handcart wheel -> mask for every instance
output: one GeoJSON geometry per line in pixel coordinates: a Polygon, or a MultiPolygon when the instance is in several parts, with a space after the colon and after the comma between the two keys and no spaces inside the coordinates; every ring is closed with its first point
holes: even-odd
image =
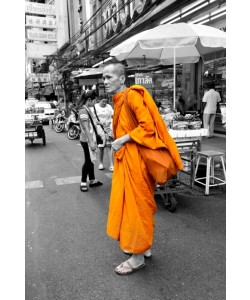
{"type": "Polygon", "coordinates": [[[46,138],[44,128],[42,131],[42,136],[43,144],[45,147],[46,143],[46,138]]]}
{"type": "Polygon", "coordinates": [[[177,208],[177,202],[175,198],[172,193],[167,193],[169,194],[162,194],[160,195],[163,201],[163,206],[171,212],[175,212],[177,208]]]}
{"type": "Polygon", "coordinates": [[[167,194],[168,202],[166,206],[167,209],[171,212],[175,212],[177,208],[177,202],[173,194],[172,193],[168,193],[170,194],[167,194]]]}

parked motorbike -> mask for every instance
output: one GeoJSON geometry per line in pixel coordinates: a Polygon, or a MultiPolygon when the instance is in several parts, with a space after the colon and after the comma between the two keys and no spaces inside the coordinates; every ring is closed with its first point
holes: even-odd
{"type": "Polygon", "coordinates": [[[58,133],[62,132],[64,130],[66,121],[65,114],[66,113],[62,114],[64,113],[59,113],[56,117],[55,119],[54,126],[55,131],[58,133]]]}
{"type": "Polygon", "coordinates": [[[71,140],[78,139],[80,137],[80,133],[81,131],[79,122],[77,121],[76,123],[70,122],[69,125],[68,134],[67,134],[69,139],[71,140]]]}
{"type": "Polygon", "coordinates": [[[80,137],[81,127],[80,129],[80,124],[78,119],[78,115],[77,111],[73,108],[71,110],[71,115],[69,117],[65,127],[68,132],[67,134],[69,139],[72,140],[76,139],[80,137]]]}

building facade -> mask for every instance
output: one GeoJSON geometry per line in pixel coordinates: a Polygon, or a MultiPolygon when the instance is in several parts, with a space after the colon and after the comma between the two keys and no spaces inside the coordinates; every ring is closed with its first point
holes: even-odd
{"type": "Polygon", "coordinates": [[[54,98],[56,90],[51,83],[51,77],[60,75],[56,70],[56,66],[49,66],[49,62],[48,57],[57,51],[61,47],[70,39],[74,37],[86,20],[86,15],[85,0],[80,0],[76,1],[72,0],[41,0],[34,1],[25,1],[25,25],[26,29],[25,52],[25,73],[27,97],[33,97],[38,95],[38,98],[50,99],[50,95],[54,98]]]}
{"type": "MultiPolygon", "coordinates": [[[[102,66],[106,61],[111,59],[109,56],[109,52],[112,48],[133,35],[161,24],[183,22],[208,25],[226,31],[226,0],[144,0],[90,0],[90,8],[91,16],[87,21],[83,23],[79,30],[75,35],[70,37],[67,43],[60,48],[52,59],[52,62],[56,64],[60,74],[71,73],[71,79],[83,70],[87,68],[102,66]]],[[[178,65],[176,74],[177,92],[177,99],[179,95],[184,99],[187,110],[201,110],[203,95],[209,81],[215,81],[223,102],[226,103],[226,87],[225,82],[226,78],[225,51],[205,57],[195,64],[188,64],[178,65]]],[[[127,68],[129,76],[128,84],[133,84],[144,72],[148,77],[151,72],[153,85],[151,87],[151,92],[155,100],[167,104],[171,99],[173,95],[173,66],[166,66],[168,67],[157,68],[149,70],[145,68],[139,71],[135,69],[127,68]]],[[[81,85],[96,85],[101,96],[106,94],[100,76],[79,76],[74,80],[81,85]]],[[[74,10],[68,11],[72,19],[76,18],[74,10]]]]}

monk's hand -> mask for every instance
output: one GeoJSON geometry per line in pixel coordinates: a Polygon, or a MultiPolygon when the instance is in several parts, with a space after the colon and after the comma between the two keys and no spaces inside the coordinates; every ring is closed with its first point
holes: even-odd
{"type": "Polygon", "coordinates": [[[124,144],[131,141],[132,140],[129,135],[130,134],[127,134],[117,139],[111,144],[112,148],[115,152],[121,149],[124,144]]]}
{"type": "Polygon", "coordinates": [[[116,139],[113,143],[112,141],[112,145],[111,143],[112,148],[115,152],[121,149],[124,143],[122,141],[120,137],[119,139],[116,139]]]}

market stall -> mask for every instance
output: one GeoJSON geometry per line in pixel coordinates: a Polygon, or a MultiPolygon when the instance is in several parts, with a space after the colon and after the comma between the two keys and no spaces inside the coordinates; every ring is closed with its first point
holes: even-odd
{"type": "Polygon", "coordinates": [[[164,205],[168,210],[172,212],[176,211],[177,203],[175,198],[175,194],[182,193],[186,191],[194,188],[194,176],[195,162],[196,152],[200,150],[200,143],[203,136],[208,136],[208,130],[200,127],[202,123],[200,119],[196,114],[192,115],[188,114],[181,117],[179,113],[169,112],[167,113],[163,112],[162,117],[168,128],[169,133],[174,139],[177,145],[180,154],[183,161],[184,169],[178,172],[177,176],[174,177],[162,186],[157,185],[155,190],[155,194],[161,197],[164,205]],[[187,175],[185,177],[181,176],[181,173],[185,173],[187,175]]]}

